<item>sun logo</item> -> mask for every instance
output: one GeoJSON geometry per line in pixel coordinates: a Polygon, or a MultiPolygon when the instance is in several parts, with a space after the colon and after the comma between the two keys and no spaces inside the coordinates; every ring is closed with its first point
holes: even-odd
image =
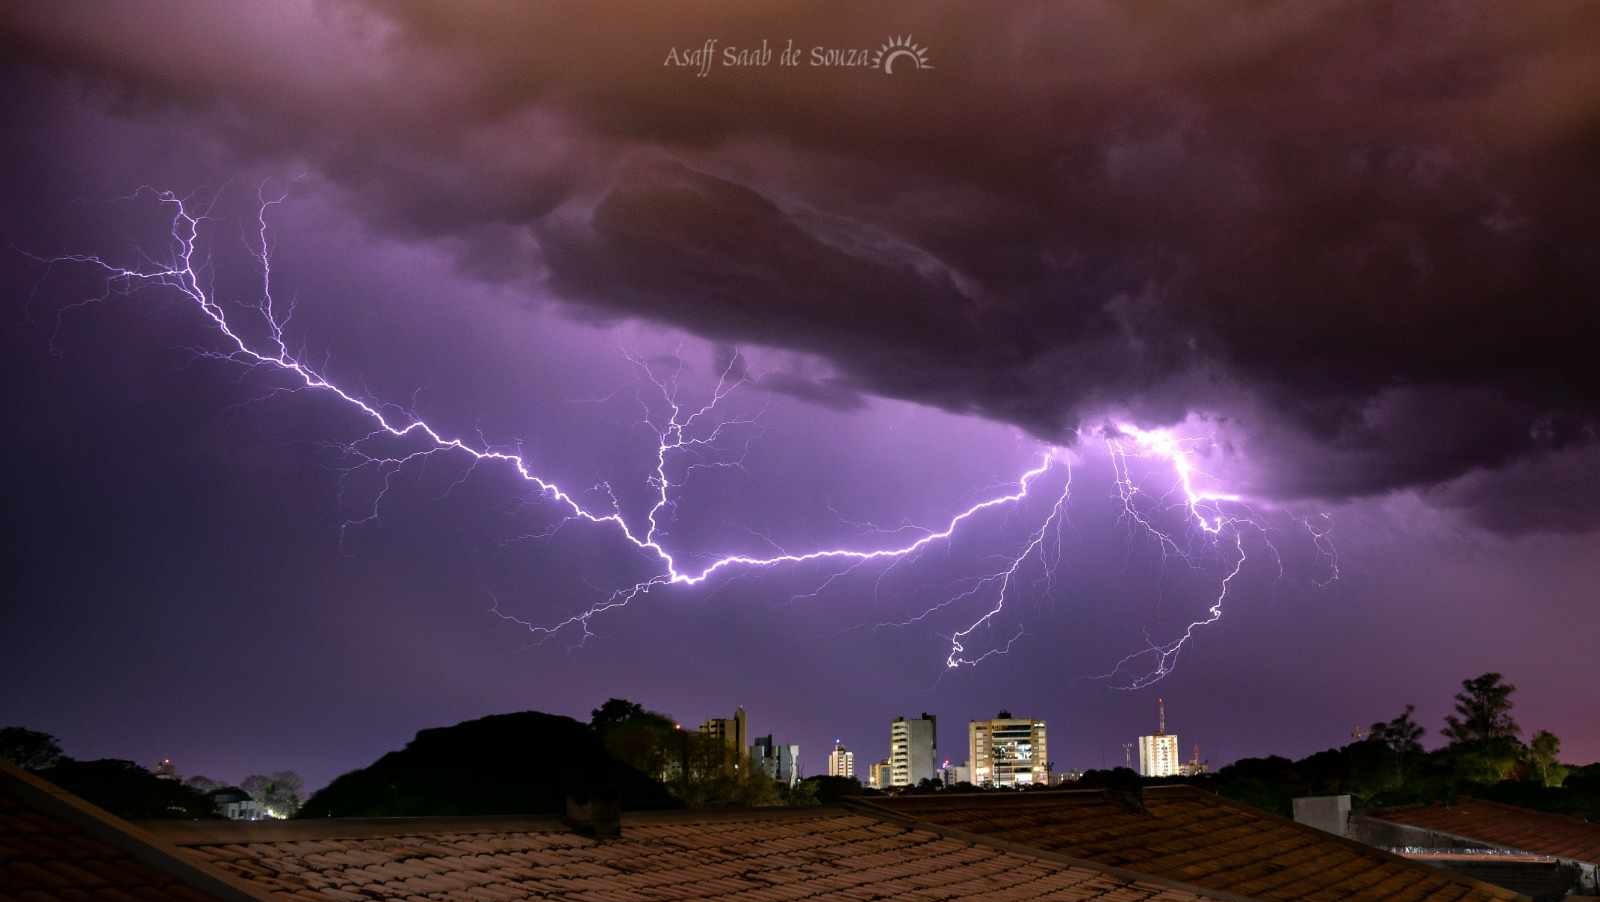
{"type": "Polygon", "coordinates": [[[887,74],[893,74],[893,66],[902,59],[908,61],[912,67],[919,70],[934,68],[928,57],[928,48],[914,42],[910,34],[901,36],[893,36],[876,51],[873,58],[873,66],[881,69],[887,74]]]}

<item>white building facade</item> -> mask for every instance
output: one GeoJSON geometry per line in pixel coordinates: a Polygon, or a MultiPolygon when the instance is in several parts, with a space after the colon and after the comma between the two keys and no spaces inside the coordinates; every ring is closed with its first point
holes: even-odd
{"type": "Polygon", "coordinates": [[[1178,738],[1176,734],[1159,734],[1138,737],[1139,765],[1141,775],[1148,777],[1180,776],[1183,763],[1180,759],[1178,738]]]}
{"type": "Polygon", "coordinates": [[[923,712],[919,719],[913,720],[898,716],[891,724],[890,751],[889,761],[891,766],[890,787],[916,786],[923,780],[936,778],[937,747],[936,742],[936,718],[923,712]]]}
{"type": "Polygon", "coordinates": [[[1044,721],[1027,718],[1015,718],[1003,710],[996,719],[969,722],[969,758],[972,782],[976,785],[997,788],[1016,788],[1049,783],[1049,770],[1046,726],[1044,721]]]}
{"type": "Polygon", "coordinates": [[[775,744],[772,736],[758,737],[749,750],[752,764],[780,784],[791,787],[799,783],[799,746],[792,744],[775,744]]]}
{"type": "Polygon", "coordinates": [[[855,774],[854,765],[854,755],[841,744],[836,741],[836,745],[828,757],[828,776],[854,778],[855,774]]]}

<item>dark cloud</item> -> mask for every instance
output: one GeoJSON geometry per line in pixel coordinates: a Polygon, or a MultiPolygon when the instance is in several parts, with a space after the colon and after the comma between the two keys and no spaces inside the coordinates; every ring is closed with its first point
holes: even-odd
{"type": "MultiPolygon", "coordinates": [[[[1555,0],[1505,8],[1453,2],[1261,3],[1227,7],[949,3],[886,11],[865,5],[630,4],[406,3],[223,14],[210,4],[171,3],[161,14],[69,4],[0,12],[0,33],[15,59],[87,75],[130,114],[172,107],[209,124],[247,153],[298,158],[333,182],[377,229],[450,243],[470,273],[552,295],[586,316],[652,318],[715,338],[810,352],[832,364],[830,377],[766,374],[765,387],[842,406],[874,393],[1013,422],[1055,442],[1109,410],[1154,424],[1195,412],[1225,419],[1262,466],[1255,488],[1262,496],[1334,498],[1472,480],[1535,492],[1550,482],[1519,477],[1592,445],[1600,376],[1589,359],[1600,335],[1592,198],[1600,195],[1600,8],[1555,0]],[[668,48],[759,43],[870,47],[906,31],[930,48],[934,70],[896,75],[816,69],[691,72],[662,66],[668,48]]],[[[1588,520],[1528,515],[1549,528],[1587,528],[1588,520]]]]}
{"type": "Polygon", "coordinates": [[[1588,446],[1518,461],[1494,473],[1478,471],[1428,491],[1424,497],[1437,507],[1461,511],[1476,524],[1502,534],[1520,534],[1554,530],[1586,533],[1600,527],[1600,508],[1593,483],[1600,456],[1592,441],[1588,446]]]}
{"type": "Polygon", "coordinates": [[[856,390],[837,378],[812,379],[797,373],[780,371],[765,375],[756,384],[760,389],[801,399],[833,410],[846,411],[860,410],[866,406],[866,399],[856,390]]]}

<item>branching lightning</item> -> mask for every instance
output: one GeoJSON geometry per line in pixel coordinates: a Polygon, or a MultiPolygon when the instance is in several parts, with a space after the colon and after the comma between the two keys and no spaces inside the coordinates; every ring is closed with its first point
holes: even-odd
{"type": "MultiPolygon", "coordinates": [[[[499,616],[542,638],[577,629],[587,639],[591,620],[655,590],[673,586],[696,586],[723,572],[746,573],[830,562],[842,566],[797,600],[819,594],[860,567],[882,562],[879,581],[896,566],[915,562],[930,547],[951,542],[964,526],[1002,509],[1021,512],[1043,486],[1062,482],[1045,515],[1015,554],[1002,557],[992,572],[976,577],[971,586],[897,626],[922,621],[937,612],[983,598],[984,613],[949,637],[946,669],[973,665],[1008,651],[1022,635],[1020,629],[1005,643],[970,652],[977,633],[992,626],[1028,579],[1053,591],[1062,557],[1061,530],[1066,517],[1073,477],[1067,451],[1049,447],[1014,482],[945,519],[941,527],[861,525],[880,542],[788,552],[769,539],[773,554],[733,553],[701,559],[692,565],[665,545],[679,492],[692,472],[709,468],[740,468],[754,436],[739,427],[754,427],[759,417],[725,418],[717,411],[727,397],[746,381],[738,354],[730,358],[706,402],[698,406],[680,403],[679,369],[663,375],[644,360],[628,356],[660,396],[647,403],[642,398],[642,423],[656,439],[654,465],[647,478],[652,503],[640,522],[627,518],[609,484],[571,491],[536,472],[520,446],[496,447],[481,436],[449,435],[409,408],[375,400],[337,383],[290,345],[288,331],[296,305],[276,301],[273,288],[270,212],[285,198],[260,192],[248,243],[259,273],[259,299],[235,308],[233,318],[207,280],[205,258],[197,259],[202,224],[210,221],[211,208],[171,192],[142,187],[134,196],[149,196],[172,211],[170,258],[164,264],[146,259],[144,267],[128,268],[93,255],[70,255],[40,260],[48,265],[78,264],[99,269],[105,290],[99,296],[62,307],[59,317],[71,310],[144,288],[170,289],[206,319],[221,346],[196,352],[202,357],[287,376],[290,384],[270,391],[266,398],[287,392],[316,392],[332,399],[368,423],[370,430],[358,439],[336,446],[350,462],[345,477],[375,473],[379,485],[364,515],[342,523],[341,533],[376,520],[397,478],[412,465],[443,454],[464,459],[467,470],[445,492],[463,483],[481,465],[503,466],[513,472],[559,514],[556,523],[519,539],[543,539],[570,524],[606,530],[626,543],[655,572],[644,580],[607,592],[603,600],[564,620],[540,624],[491,608],[499,616]],[[237,308],[256,322],[252,328],[237,320],[237,308]]],[[[1206,618],[1192,622],[1178,637],[1124,657],[1107,677],[1125,688],[1143,688],[1170,674],[1182,649],[1199,628],[1217,622],[1232,583],[1247,563],[1245,533],[1256,536],[1277,554],[1238,496],[1200,488],[1201,474],[1185,441],[1165,430],[1144,430],[1125,423],[1107,427],[1103,434],[1125,522],[1153,537],[1164,554],[1193,562],[1193,539],[1231,558],[1206,618]],[[1165,495],[1147,495],[1133,479],[1127,461],[1133,455],[1163,462],[1176,477],[1174,487],[1165,495]],[[1182,509],[1186,536],[1165,531],[1156,524],[1166,509],[1182,509]],[[1148,658],[1154,666],[1130,678],[1121,675],[1148,658]]],[[[1329,537],[1330,523],[1302,522],[1337,579],[1338,561],[1329,537]]]]}

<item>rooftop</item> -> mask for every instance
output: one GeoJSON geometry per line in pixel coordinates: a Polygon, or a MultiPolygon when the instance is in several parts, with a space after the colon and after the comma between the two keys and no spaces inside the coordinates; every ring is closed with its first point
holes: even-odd
{"type": "Polygon", "coordinates": [[[1432,830],[1483,843],[1591,863],[1600,863],[1600,824],[1586,822],[1573,817],[1549,813],[1498,803],[1467,798],[1450,805],[1417,806],[1368,812],[1370,816],[1395,823],[1432,830]]]}
{"type": "Polygon", "coordinates": [[[805,899],[1030,900],[1170,901],[1233,898],[1029,850],[1013,850],[844,808],[647,813],[623,816],[622,838],[597,840],[575,833],[558,820],[545,818],[439,818],[257,823],[173,823],[155,827],[162,837],[196,860],[235,875],[281,898],[335,902],[380,899],[553,899],[595,902],[719,899],[776,902],[805,899]]]}
{"type": "Polygon", "coordinates": [[[0,762],[0,900],[24,899],[33,902],[161,900],[165,902],[249,902],[259,897],[234,885],[230,878],[181,860],[175,850],[165,847],[144,831],[89,804],[43,780],[0,762]]]}
{"type": "Polygon", "coordinates": [[[576,832],[559,819],[544,817],[325,819],[279,822],[181,821],[126,822],[30,774],[0,762],[0,899],[208,902],[427,900],[565,900],[583,902],[718,899],[764,902],[807,899],[1017,900],[1140,902],[1239,902],[1236,897],[930,826],[917,826],[861,806],[624,814],[621,838],[595,839],[576,832]]]}
{"type": "Polygon", "coordinates": [[[1097,790],[1039,791],[1011,794],[943,794],[872,800],[871,804],[918,823],[943,825],[1013,843],[1262,900],[1396,900],[1400,902],[1517,899],[1516,893],[1420,864],[1188,786],[1146,787],[1140,801],[1097,790]]]}

